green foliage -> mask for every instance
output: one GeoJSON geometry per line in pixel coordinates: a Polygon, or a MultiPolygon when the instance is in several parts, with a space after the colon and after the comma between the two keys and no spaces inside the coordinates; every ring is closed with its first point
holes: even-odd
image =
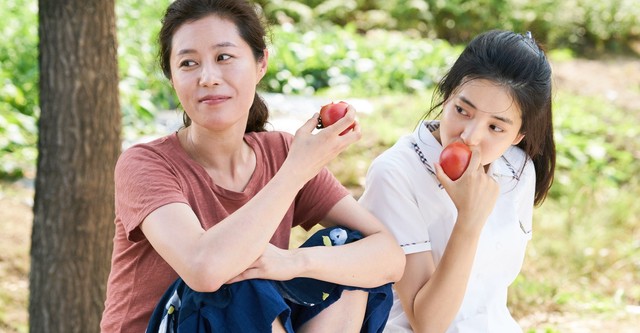
{"type": "Polygon", "coordinates": [[[430,88],[461,51],[461,47],[454,47],[441,40],[429,40],[413,38],[398,33],[376,30],[364,36],[356,33],[351,25],[344,28],[331,27],[317,28],[303,32],[290,25],[273,27],[273,44],[269,66],[265,79],[267,91],[291,94],[325,94],[335,96],[376,96],[392,93],[410,93],[430,88]]]}
{"type": "MultiPolygon", "coordinates": [[[[4,23],[0,27],[0,32],[4,38],[0,45],[0,81],[2,85],[0,89],[0,158],[3,162],[0,166],[0,178],[21,178],[27,173],[32,176],[35,169],[37,133],[37,120],[39,116],[38,19],[38,3],[34,0],[15,0],[2,3],[1,10],[5,15],[4,23]]],[[[117,25],[119,45],[119,70],[120,80],[119,87],[123,118],[124,138],[136,137],[154,130],[153,125],[154,113],[159,109],[175,108],[176,104],[173,92],[159,69],[156,60],[157,49],[155,39],[160,26],[160,16],[170,1],[132,0],[117,1],[117,25]]]]}
{"type": "Polygon", "coordinates": [[[634,175],[640,172],[640,165],[634,162],[640,149],[640,144],[637,139],[640,135],[640,129],[637,125],[639,120],[637,115],[631,115],[618,110],[612,112],[610,104],[604,101],[590,98],[569,96],[561,94],[557,97],[562,102],[557,102],[555,111],[556,135],[556,141],[558,148],[558,156],[557,165],[560,175],[555,181],[564,187],[555,187],[551,194],[554,198],[565,197],[568,193],[562,190],[569,185],[595,185],[594,188],[609,187],[617,188],[630,182],[634,175]]]}
{"type": "Polygon", "coordinates": [[[38,100],[37,31],[37,1],[22,1],[4,2],[0,9],[4,15],[3,23],[0,27],[0,33],[4,40],[0,44],[0,159],[4,162],[0,163],[0,178],[18,178],[24,175],[23,170],[31,165],[35,159],[36,127],[35,119],[39,115],[38,100]]]}
{"type": "Polygon", "coordinates": [[[158,52],[157,37],[161,25],[160,21],[165,9],[171,1],[167,0],[156,1],[152,0],[120,0],[116,4],[118,43],[118,57],[120,81],[119,85],[120,101],[123,118],[124,138],[130,138],[154,132],[153,120],[157,111],[164,109],[172,109],[176,107],[177,103],[170,85],[160,69],[157,56],[158,52]]]}
{"type": "Polygon", "coordinates": [[[306,29],[327,21],[340,25],[353,24],[360,32],[378,28],[414,32],[426,37],[444,39],[455,44],[468,41],[475,35],[488,29],[497,28],[524,32],[528,30],[533,32],[536,39],[546,44],[549,48],[567,47],[580,52],[605,51],[623,52],[628,50],[632,44],[640,40],[640,7],[635,0],[616,0],[612,1],[590,0],[542,0],[538,1],[524,0],[377,0],[360,1],[352,0],[322,2],[302,0],[278,0],[274,1],[259,1],[263,6],[266,14],[274,22],[294,22],[306,29]]]}

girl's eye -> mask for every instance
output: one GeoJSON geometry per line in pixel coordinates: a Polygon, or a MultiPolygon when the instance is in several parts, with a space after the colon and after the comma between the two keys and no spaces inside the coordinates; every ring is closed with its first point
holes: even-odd
{"type": "Polygon", "coordinates": [[[219,61],[223,61],[227,60],[231,58],[231,56],[227,54],[222,54],[220,55],[219,55],[217,60],[219,61]]]}
{"type": "Polygon", "coordinates": [[[455,105],[455,108],[456,112],[462,115],[467,116],[468,114],[463,108],[457,105],[455,105]]]}
{"type": "Polygon", "coordinates": [[[504,132],[504,129],[503,129],[499,127],[494,125],[490,125],[491,130],[495,132],[504,132]]]}
{"type": "Polygon", "coordinates": [[[196,64],[195,61],[189,60],[184,60],[179,63],[179,67],[190,67],[195,65],[196,64]]]}

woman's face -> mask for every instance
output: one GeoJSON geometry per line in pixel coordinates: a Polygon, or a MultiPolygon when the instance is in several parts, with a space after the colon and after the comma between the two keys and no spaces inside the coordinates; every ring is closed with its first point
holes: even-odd
{"type": "Polygon", "coordinates": [[[250,47],[239,34],[236,25],[231,21],[213,15],[185,24],[178,28],[173,37],[170,57],[171,75],[171,82],[185,111],[192,121],[192,126],[198,126],[217,131],[235,128],[244,133],[250,107],[253,103],[256,87],[266,70],[267,62],[267,54],[266,50],[263,58],[257,62],[250,47]]]}
{"type": "Polygon", "coordinates": [[[486,166],[501,156],[510,145],[514,145],[520,142],[524,136],[520,131],[522,122],[520,109],[505,87],[496,84],[491,81],[483,79],[474,79],[466,82],[457,88],[443,105],[443,112],[440,129],[440,139],[443,147],[455,141],[461,141],[471,147],[478,147],[481,154],[481,163],[486,166]]]}

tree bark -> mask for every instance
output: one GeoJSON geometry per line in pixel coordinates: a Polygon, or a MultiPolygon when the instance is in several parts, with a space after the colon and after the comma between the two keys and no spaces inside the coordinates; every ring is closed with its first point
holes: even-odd
{"type": "Polygon", "coordinates": [[[118,76],[115,13],[115,0],[39,0],[39,24],[40,108],[37,173],[35,188],[34,217],[31,251],[29,319],[31,332],[98,332],[103,309],[114,233],[114,195],[113,174],[121,143],[120,134],[121,120],[118,92],[118,76]]]}

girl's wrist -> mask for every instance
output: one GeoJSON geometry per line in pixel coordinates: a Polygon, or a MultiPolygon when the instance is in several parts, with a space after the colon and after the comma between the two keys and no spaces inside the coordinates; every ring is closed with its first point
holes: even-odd
{"type": "Polygon", "coordinates": [[[468,232],[475,233],[479,234],[481,231],[486,221],[486,218],[479,217],[477,214],[459,212],[456,223],[455,228],[461,229],[468,232]]]}

